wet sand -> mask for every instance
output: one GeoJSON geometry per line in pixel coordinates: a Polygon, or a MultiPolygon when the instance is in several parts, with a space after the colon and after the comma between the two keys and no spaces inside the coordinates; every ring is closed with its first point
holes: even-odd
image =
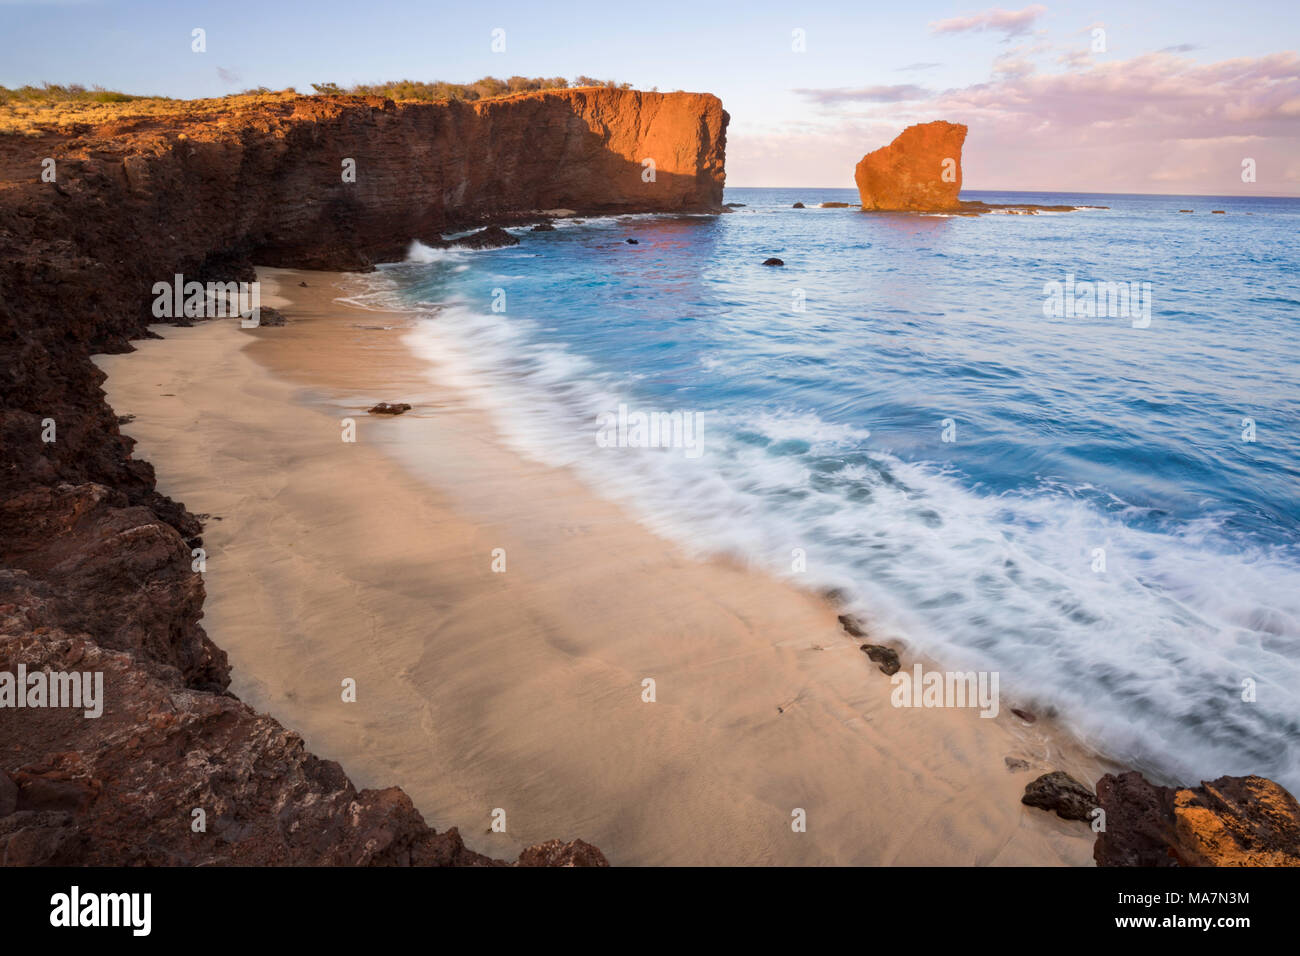
{"type": "MultiPolygon", "coordinates": [[[[1092,865],[1090,828],[1020,804],[1023,786],[1039,773],[1061,769],[1090,782],[1107,768],[1044,717],[1029,725],[1010,714],[1006,694],[998,718],[981,718],[975,709],[895,709],[889,681],[841,628],[828,601],[749,568],[691,559],[562,471],[521,458],[499,441],[489,420],[405,348],[401,334],[415,316],[365,310],[336,301],[353,279],[333,274],[263,269],[263,303],[284,310],[288,326],[245,330],[234,319],[155,329],[165,339],[144,341],[132,355],[98,356],[112,408],[136,419],[123,429],[157,470],[159,490],[206,514],[206,630],[231,657],[234,693],[303,734],[311,751],[339,762],[359,786],[401,785],[437,829],[458,826],[472,849],[506,858],[543,839],[583,837],[618,864],[1092,865]],[[415,408],[396,418],[365,413],[375,401],[410,402],[415,408]],[[506,833],[489,830],[497,809],[505,811],[506,833]],[[356,680],[356,702],[343,701],[344,679],[356,680]],[[796,808],[806,812],[806,833],[791,829],[796,808]],[[505,549],[506,571],[493,571],[494,549],[505,549]],[[356,442],[340,440],[347,418],[355,422],[356,442]],[[1013,773],[1004,758],[1023,758],[1032,768],[1013,773]],[[646,678],[655,681],[655,702],[642,701],[646,678]]],[[[919,659],[904,649],[905,670],[919,659]]]]}

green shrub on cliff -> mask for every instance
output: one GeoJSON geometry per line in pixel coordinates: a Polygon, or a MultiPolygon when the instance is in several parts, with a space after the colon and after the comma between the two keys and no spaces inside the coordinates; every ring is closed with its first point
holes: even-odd
{"type": "Polygon", "coordinates": [[[148,98],[105,89],[100,86],[94,86],[89,89],[79,84],[70,84],[66,85],[45,83],[40,86],[28,85],[11,89],[0,85],[0,104],[28,102],[83,102],[116,103],[126,102],[148,98]]]}

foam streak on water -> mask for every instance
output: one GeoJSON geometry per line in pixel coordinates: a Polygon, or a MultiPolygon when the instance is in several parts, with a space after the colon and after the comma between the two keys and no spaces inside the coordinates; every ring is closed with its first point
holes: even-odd
{"type": "Polygon", "coordinates": [[[1166,779],[1198,780],[1226,773],[1262,772],[1300,791],[1300,382],[1300,304],[1290,279],[1300,272],[1300,201],[1214,199],[1229,214],[1210,217],[1206,198],[982,195],[976,199],[1111,205],[1061,216],[895,217],[789,206],[855,198],[847,191],[728,190],[727,199],[748,205],[725,217],[610,217],[524,237],[519,247],[481,252],[414,250],[410,262],[379,270],[360,299],[428,311],[408,340],[439,381],[464,389],[517,451],[573,470],[597,493],[618,500],[647,525],[696,554],[729,554],[812,588],[839,587],[882,635],[904,641],[950,666],[1000,670],[1004,695],[1057,710],[1100,750],[1166,779]],[[1150,328],[1135,329],[1127,318],[1045,318],[1043,284],[1071,273],[1083,279],[1151,282],[1154,306],[1150,328]],[[704,455],[692,460],[679,449],[598,448],[596,418],[622,403],[639,410],[697,412],[703,421],[704,455]],[[1257,702],[1240,700],[1245,679],[1257,683],[1257,702]],[[791,572],[795,548],[806,552],[807,571],[791,572]],[[1244,418],[1255,421],[1257,442],[1242,441],[1244,418]],[[769,255],[785,259],[783,270],[758,266],[769,255]],[[943,442],[943,420],[952,420],[956,441],[943,442]]]}

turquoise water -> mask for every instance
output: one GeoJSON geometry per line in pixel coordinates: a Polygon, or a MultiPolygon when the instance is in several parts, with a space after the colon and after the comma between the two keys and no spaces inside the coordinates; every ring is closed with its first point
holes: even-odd
{"type": "Polygon", "coordinates": [[[964,193],[964,199],[1112,207],[1053,215],[960,217],[868,215],[852,209],[790,209],[792,202],[857,201],[852,190],[727,190],[726,200],[746,205],[720,217],[639,216],[562,223],[554,233],[519,231],[521,246],[484,252],[412,250],[411,262],[381,268],[368,294],[426,314],[408,340],[438,376],[490,411],[503,439],[526,455],[573,470],[596,492],[623,503],[639,520],[696,554],[728,554],[812,588],[838,588],[881,638],[902,641],[953,667],[1000,671],[1004,703],[1055,711],[1100,750],[1166,779],[1198,780],[1228,773],[1264,773],[1300,791],[1300,388],[1299,200],[964,193]],[[701,430],[697,456],[679,448],[600,447],[595,439],[599,417],[625,404],[632,411],[686,412],[701,430]],[[1044,284],[1074,280],[1150,283],[1150,318],[1044,315],[1044,284]],[[1254,681],[1256,701],[1242,701],[1245,680],[1254,681]],[[760,266],[769,255],[785,259],[783,269],[760,266]]]}

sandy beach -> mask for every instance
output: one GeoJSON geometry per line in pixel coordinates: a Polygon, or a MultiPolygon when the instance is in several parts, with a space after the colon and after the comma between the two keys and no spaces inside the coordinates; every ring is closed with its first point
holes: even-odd
{"type": "MultiPolygon", "coordinates": [[[[1006,694],[994,720],[968,708],[894,708],[888,680],[840,627],[830,602],[752,569],[688,558],[566,473],[523,459],[499,441],[487,417],[432,374],[401,342],[415,316],[361,309],[338,301],[352,280],[341,274],[262,269],[263,304],[284,310],[286,327],[243,329],[235,319],[153,329],[164,338],[139,342],[133,354],[97,357],[110,403],[157,472],[159,490],[207,518],[205,629],[230,656],[235,694],[301,733],[312,751],[339,762],[360,786],[402,786],[433,827],[458,826],[471,849],[501,857],[548,838],[587,839],[618,864],[1092,865],[1090,828],[1020,804],[1024,784],[1040,773],[1059,769],[1090,782],[1109,769],[1045,717],[1030,725],[1012,715],[1006,694]],[[410,402],[412,410],[396,418],[365,413],[376,401],[410,402]],[[806,833],[791,830],[794,810],[806,811],[806,833]],[[355,443],[341,440],[344,418],[355,421],[355,443]],[[505,833],[490,830],[495,810],[505,811],[505,833]],[[506,571],[494,571],[494,549],[505,549],[506,571]],[[342,699],[347,679],[356,681],[356,702],[342,699]],[[654,680],[655,702],[643,701],[644,680],[654,680]]],[[[905,670],[919,659],[904,649],[905,670]]]]}

